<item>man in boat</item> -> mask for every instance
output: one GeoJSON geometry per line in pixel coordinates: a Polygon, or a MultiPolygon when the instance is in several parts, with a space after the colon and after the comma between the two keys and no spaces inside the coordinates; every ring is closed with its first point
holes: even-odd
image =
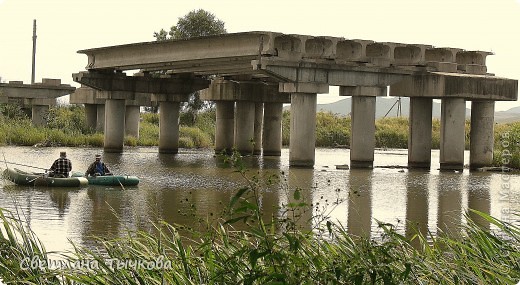
{"type": "Polygon", "coordinates": [[[65,178],[69,177],[69,173],[72,169],[72,164],[70,160],[66,157],[66,152],[62,151],[59,158],[55,160],[51,167],[50,166],[50,171],[49,175],[50,177],[61,178],[65,178]]]}
{"type": "Polygon", "coordinates": [[[112,175],[112,174],[104,162],[101,161],[101,156],[102,155],[98,154],[95,157],[95,161],[90,164],[85,174],[85,177],[92,176],[97,176],[112,175]]]}

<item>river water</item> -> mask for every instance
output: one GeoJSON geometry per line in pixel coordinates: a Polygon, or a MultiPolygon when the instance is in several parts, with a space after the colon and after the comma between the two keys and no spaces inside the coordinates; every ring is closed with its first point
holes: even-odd
{"type": "MultiPolygon", "coordinates": [[[[103,159],[115,174],[137,175],[141,183],[134,187],[108,187],[91,185],[81,188],[50,188],[17,186],[5,180],[0,181],[0,207],[17,212],[24,218],[49,251],[63,251],[72,249],[69,240],[76,244],[90,246],[94,244],[94,237],[110,238],[124,235],[128,229],[148,229],[152,222],[162,220],[183,225],[194,226],[196,220],[219,217],[233,195],[247,180],[219,158],[214,156],[212,150],[182,150],[176,155],[161,155],[156,148],[126,148],[122,154],[103,153],[98,148],[62,148],[0,147],[6,161],[46,168],[58,157],[60,151],[66,151],[73,164],[73,171],[84,172],[96,153],[103,154],[103,159]]],[[[512,173],[470,172],[465,169],[462,173],[437,171],[439,151],[432,151],[432,169],[428,171],[415,171],[399,168],[381,168],[376,166],[405,166],[407,162],[407,150],[376,150],[374,170],[339,170],[335,166],[349,163],[349,149],[317,149],[315,169],[288,168],[289,149],[283,149],[281,157],[245,157],[243,161],[248,170],[248,177],[256,176],[265,182],[270,175],[281,175],[281,181],[261,190],[261,205],[264,216],[281,215],[280,207],[290,202],[294,189],[301,189],[303,201],[308,202],[299,225],[311,229],[317,223],[310,218],[328,214],[332,220],[340,222],[353,234],[377,236],[381,234],[377,221],[394,224],[399,232],[407,234],[413,231],[405,221],[413,221],[415,227],[422,231],[454,230],[465,223],[465,212],[469,207],[519,225],[520,219],[511,212],[520,210],[520,175],[512,173]]],[[[25,171],[39,171],[23,166],[15,166],[25,171]]],[[[6,169],[3,161],[0,168],[6,169]]]]}

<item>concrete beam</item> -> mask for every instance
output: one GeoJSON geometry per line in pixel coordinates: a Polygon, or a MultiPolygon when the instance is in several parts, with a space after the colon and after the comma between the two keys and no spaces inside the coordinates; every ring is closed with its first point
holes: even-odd
{"type": "Polygon", "coordinates": [[[12,81],[8,83],[0,83],[0,95],[10,98],[39,99],[55,99],[62,96],[70,94],[74,92],[76,88],[71,86],[67,84],[61,84],[61,79],[51,79],[43,78],[42,83],[28,84],[24,84],[20,81],[12,81]]]}
{"type": "Polygon", "coordinates": [[[444,98],[462,98],[466,100],[479,100],[516,101],[518,98],[518,80],[502,78],[492,76],[431,72],[407,77],[401,81],[390,86],[390,96],[401,97],[425,97],[441,99],[444,98]]]}
{"type": "Polygon", "coordinates": [[[183,68],[177,64],[184,64],[188,67],[192,67],[208,65],[217,65],[236,64],[237,61],[249,64],[251,60],[261,55],[275,55],[274,39],[278,33],[268,32],[250,32],[246,33],[235,33],[212,36],[192,38],[188,40],[157,41],[81,50],[77,52],[88,55],[87,69],[106,69],[106,68],[123,70],[163,68],[167,65],[171,69],[183,68]]]}
{"type": "Polygon", "coordinates": [[[374,66],[335,65],[328,63],[306,62],[302,61],[298,62],[290,62],[275,58],[263,58],[252,62],[254,69],[262,72],[271,77],[284,82],[317,83],[336,86],[372,86],[385,87],[400,81],[413,73],[413,70],[392,68],[386,68],[374,66]]]}
{"type": "Polygon", "coordinates": [[[366,86],[340,86],[339,91],[339,95],[342,96],[371,96],[369,97],[375,96],[386,97],[387,95],[387,88],[366,86]]]}
{"type": "Polygon", "coordinates": [[[147,76],[126,76],[125,74],[117,72],[82,72],[73,74],[74,81],[95,89],[99,90],[117,92],[115,91],[141,93],[168,94],[187,94],[209,87],[209,80],[198,78],[186,78],[180,77],[174,78],[170,77],[166,78],[158,78],[147,76]]]}
{"type": "Polygon", "coordinates": [[[255,102],[290,103],[290,95],[282,93],[278,91],[278,84],[268,83],[256,81],[233,81],[222,78],[218,78],[213,80],[207,89],[201,90],[200,97],[203,100],[218,101],[250,101],[255,102]]]}

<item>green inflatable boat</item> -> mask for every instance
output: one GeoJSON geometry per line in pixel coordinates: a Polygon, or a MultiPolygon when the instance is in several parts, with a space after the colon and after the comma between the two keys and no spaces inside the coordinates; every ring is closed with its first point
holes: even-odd
{"type": "Polygon", "coordinates": [[[81,177],[88,180],[88,184],[93,185],[116,186],[134,186],[139,184],[139,178],[135,176],[121,175],[117,175],[95,176],[90,176],[86,178],[82,175],[84,173],[76,172],[72,174],[72,177],[81,177]]]}
{"type": "Polygon", "coordinates": [[[60,178],[50,177],[45,173],[41,173],[25,172],[15,168],[10,168],[8,167],[3,173],[4,178],[8,179],[18,185],[42,186],[47,187],[76,187],[85,186],[89,183],[87,179],[83,177],[76,177],[60,178]]]}

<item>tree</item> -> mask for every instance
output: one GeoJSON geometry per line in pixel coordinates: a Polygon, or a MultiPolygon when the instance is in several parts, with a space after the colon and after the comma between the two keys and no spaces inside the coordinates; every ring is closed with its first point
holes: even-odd
{"type": "Polygon", "coordinates": [[[158,41],[172,39],[186,39],[194,37],[215,35],[228,33],[225,28],[225,23],[217,18],[211,13],[202,9],[194,10],[190,12],[183,17],[178,19],[177,25],[171,27],[169,32],[167,32],[163,29],[159,32],[154,32],[154,36],[158,41]]]}
{"type": "MultiPolygon", "coordinates": [[[[157,41],[180,39],[186,39],[194,37],[216,35],[228,33],[225,28],[225,23],[217,18],[211,13],[202,9],[198,9],[190,12],[183,17],[179,18],[177,24],[171,27],[169,33],[162,29],[158,32],[154,32],[154,36],[157,41]]],[[[191,94],[188,102],[183,105],[183,109],[192,117],[192,123],[195,123],[195,121],[198,111],[212,106],[211,102],[205,102],[201,100],[199,92],[198,91],[191,94]]]]}

